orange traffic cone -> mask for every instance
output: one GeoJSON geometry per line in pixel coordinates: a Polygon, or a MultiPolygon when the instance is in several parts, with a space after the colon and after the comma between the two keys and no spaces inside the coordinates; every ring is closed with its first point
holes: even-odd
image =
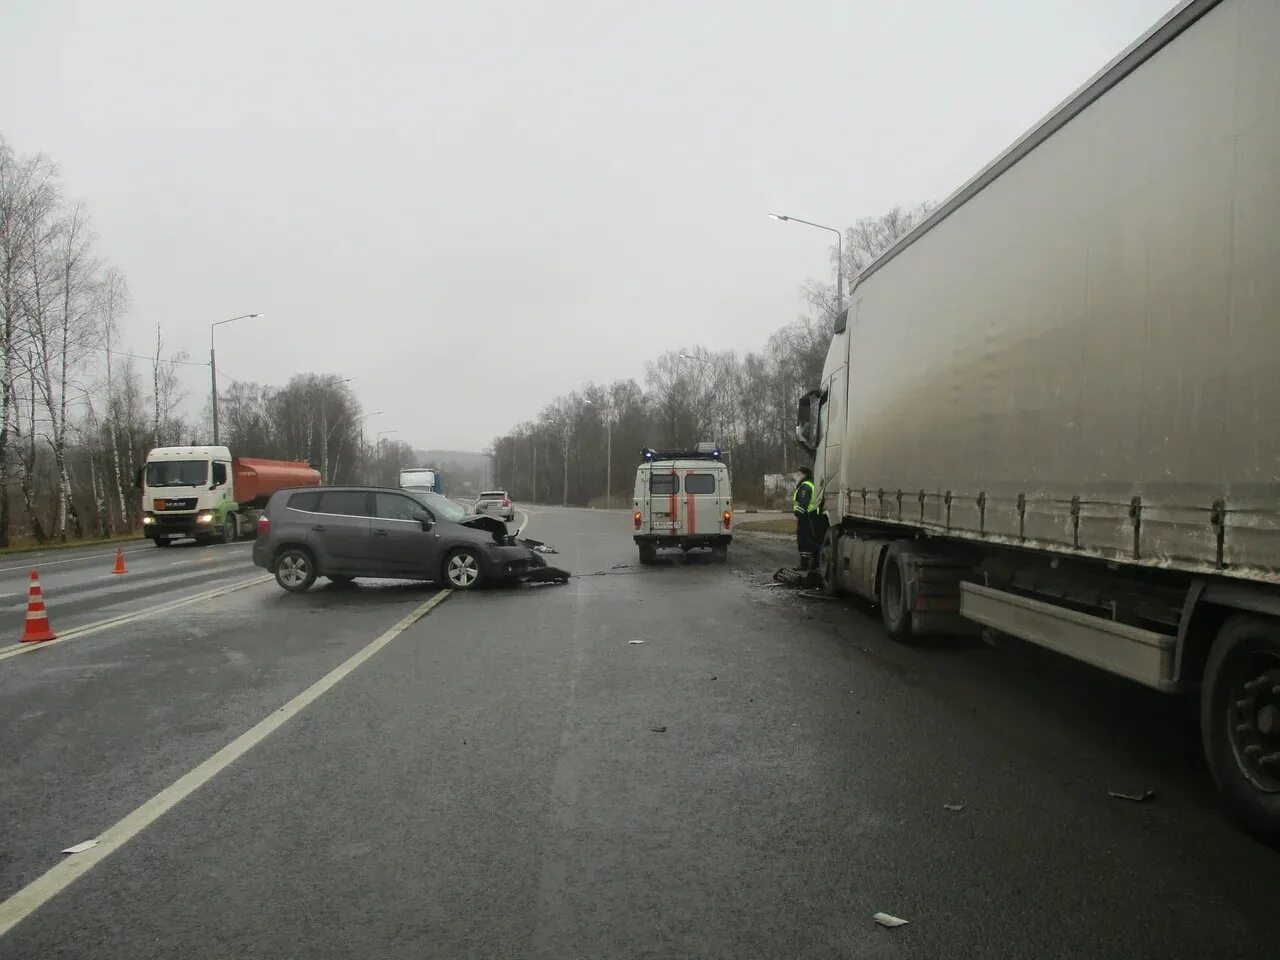
{"type": "Polygon", "coordinates": [[[48,620],[37,571],[33,569],[30,573],[29,596],[28,608],[21,642],[40,642],[56,639],[48,620]]]}
{"type": "Polygon", "coordinates": [[[127,573],[123,552],[122,548],[118,548],[112,573],[115,574],[123,574],[127,573]]]}

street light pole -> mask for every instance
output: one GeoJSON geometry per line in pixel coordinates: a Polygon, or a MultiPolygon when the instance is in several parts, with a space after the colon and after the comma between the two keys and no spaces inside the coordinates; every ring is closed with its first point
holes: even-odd
{"type": "Polygon", "coordinates": [[[837,276],[837,314],[843,309],[843,267],[842,244],[842,232],[835,228],[805,220],[795,217],[770,213],[770,217],[779,221],[796,222],[820,229],[835,233],[837,237],[838,249],[837,276]]]}
{"type": "Polygon", "coordinates": [[[213,446],[219,445],[219,431],[218,400],[216,370],[216,357],[214,345],[214,331],[217,326],[238,320],[261,317],[262,313],[252,313],[214,322],[211,325],[211,343],[210,354],[212,411],[213,429],[213,446]]]}
{"type": "MultiPolygon", "coordinates": [[[[398,432],[398,430],[388,430],[380,431],[376,434],[375,441],[375,456],[381,458],[381,445],[383,438],[387,435],[398,432]]],[[[376,476],[375,480],[379,479],[376,476]]]]}
{"type": "MultiPolygon", "coordinates": [[[[713,359],[691,354],[680,353],[680,358],[695,361],[711,367],[715,367],[715,362],[713,359]]],[[[713,412],[713,432],[717,434],[721,433],[719,417],[719,411],[713,412]]],[[[711,408],[711,389],[709,386],[704,402],[707,407],[711,408]]],[[[718,444],[722,442],[721,436],[713,436],[712,441],[718,444]]]]}
{"type": "MultiPolygon", "coordinates": [[[[601,410],[606,429],[606,509],[611,509],[612,490],[611,485],[611,432],[613,413],[612,407],[604,406],[601,410]]],[[[596,405],[589,399],[585,399],[584,403],[590,405],[596,405]]]]}

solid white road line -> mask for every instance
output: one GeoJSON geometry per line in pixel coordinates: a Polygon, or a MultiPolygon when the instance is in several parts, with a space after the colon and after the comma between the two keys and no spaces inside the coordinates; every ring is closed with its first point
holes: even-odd
{"type": "MultiPolygon", "coordinates": [[[[42,567],[77,562],[84,562],[92,560],[115,557],[114,550],[109,552],[97,553],[64,559],[28,563],[16,566],[0,568],[0,573],[12,572],[21,570],[25,571],[35,567],[42,567]]],[[[140,549],[124,550],[126,556],[144,551],[140,549]]]]}
{"type": "MultiPolygon", "coordinates": [[[[44,561],[36,563],[28,563],[16,566],[0,568],[0,574],[9,572],[22,571],[27,571],[35,567],[42,568],[47,566],[94,560],[114,557],[116,551],[112,550],[107,552],[90,554],[65,559],[44,561]]],[[[152,553],[154,548],[146,547],[123,550],[125,556],[141,553],[152,553]]],[[[245,546],[251,546],[251,542],[240,544],[214,544],[208,545],[212,548],[228,546],[234,547],[245,546]]]]}
{"type": "Polygon", "coordinates": [[[272,575],[262,575],[204,592],[103,620],[72,629],[49,641],[14,644],[0,648],[0,660],[43,649],[88,635],[118,625],[189,604],[217,597],[273,579],[272,575]]]}
{"type": "Polygon", "coordinates": [[[442,590],[315,683],[100,834],[97,845],[82,853],[69,856],[0,905],[0,937],[135,837],[180,802],[195,792],[330,690],[399,635],[427,614],[450,594],[450,590],[442,590]]]}

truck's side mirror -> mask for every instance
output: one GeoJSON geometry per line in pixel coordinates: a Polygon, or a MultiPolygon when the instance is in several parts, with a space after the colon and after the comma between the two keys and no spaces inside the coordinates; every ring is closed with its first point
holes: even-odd
{"type": "Polygon", "coordinates": [[[821,399],[821,392],[816,390],[807,393],[801,397],[799,402],[795,435],[798,442],[811,453],[815,452],[817,448],[817,437],[818,425],[817,408],[821,399]]]}
{"type": "Polygon", "coordinates": [[[140,468],[134,473],[133,484],[133,488],[140,490],[143,488],[143,484],[144,468],[140,468]]]}

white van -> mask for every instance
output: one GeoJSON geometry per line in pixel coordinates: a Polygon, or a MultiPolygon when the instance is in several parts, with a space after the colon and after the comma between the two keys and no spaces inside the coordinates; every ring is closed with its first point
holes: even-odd
{"type": "Polygon", "coordinates": [[[716,560],[725,561],[731,540],[732,510],[729,470],[720,459],[720,451],[712,444],[699,444],[694,451],[643,451],[644,460],[637,469],[634,494],[634,537],[642,564],[652,564],[659,548],[672,547],[687,551],[693,548],[710,548],[716,560]]]}

